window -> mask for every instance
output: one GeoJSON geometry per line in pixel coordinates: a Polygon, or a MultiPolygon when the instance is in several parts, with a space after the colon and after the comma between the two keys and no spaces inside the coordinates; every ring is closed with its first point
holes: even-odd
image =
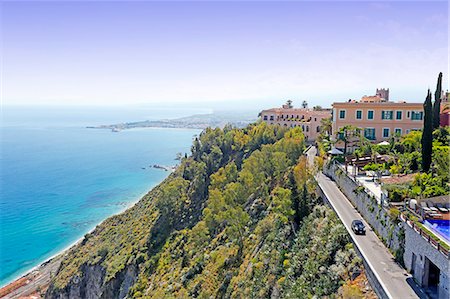
{"type": "Polygon", "coordinates": [[[272,121],[274,120],[274,116],[272,114],[270,117],[271,122],[272,121]]]}
{"type": "Polygon", "coordinates": [[[375,128],[365,128],[364,130],[364,134],[365,138],[369,139],[370,140],[375,140],[375,128]]]}
{"type": "Polygon", "coordinates": [[[362,119],[362,111],[361,110],[357,110],[356,113],[356,119],[362,119]]]}
{"type": "Polygon", "coordinates": [[[407,111],[407,117],[409,120],[410,116],[410,111],[407,111]]]}
{"type": "Polygon", "coordinates": [[[396,111],[396,120],[401,120],[402,118],[402,111],[396,111]]]}
{"type": "Polygon", "coordinates": [[[306,126],[306,132],[309,132],[309,126],[306,126]]]}
{"type": "Polygon", "coordinates": [[[422,120],[423,118],[423,113],[421,110],[420,112],[416,111],[412,111],[411,116],[411,120],[422,120]]]}
{"type": "Polygon", "coordinates": [[[267,115],[264,115],[263,119],[265,120],[269,120],[268,119],[267,115]]]}
{"type": "Polygon", "coordinates": [[[393,118],[393,111],[382,111],[382,120],[392,120],[393,118]]]}
{"type": "Polygon", "coordinates": [[[366,117],[370,120],[373,120],[374,118],[374,111],[373,110],[369,110],[368,112],[368,116],[366,117]]]}
{"type": "Polygon", "coordinates": [[[390,133],[390,129],[388,128],[383,128],[383,137],[385,138],[389,137],[390,133]]]}
{"type": "Polygon", "coordinates": [[[400,128],[395,128],[395,134],[397,135],[401,135],[402,133],[402,129],[400,128]]]}
{"type": "Polygon", "coordinates": [[[339,118],[341,119],[345,119],[345,115],[346,111],[344,110],[340,110],[339,113],[339,118]]]}
{"type": "Polygon", "coordinates": [[[410,133],[410,129],[406,129],[406,134],[410,133]]]}
{"type": "Polygon", "coordinates": [[[314,118],[314,121],[317,121],[317,118],[314,118]]]}
{"type": "Polygon", "coordinates": [[[320,132],[320,126],[317,126],[316,128],[316,132],[320,132]]]}

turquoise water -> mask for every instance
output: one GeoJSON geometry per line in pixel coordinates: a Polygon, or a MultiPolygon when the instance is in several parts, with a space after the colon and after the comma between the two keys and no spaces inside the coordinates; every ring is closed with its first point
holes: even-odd
{"type": "MultiPolygon", "coordinates": [[[[0,218],[0,285],[4,285],[21,274],[37,265],[73,243],[107,217],[123,210],[138,199],[167,176],[168,172],[147,167],[154,164],[174,165],[176,153],[189,151],[192,138],[200,130],[174,129],[141,129],[127,130],[116,133],[107,130],[85,129],[80,123],[87,125],[95,124],[94,120],[72,121],[77,118],[71,114],[73,118],[70,123],[65,123],[59,114],[58,121],[51,117],[34,123],[28,116],[25,125],[18,125],[20,121],[4,120],[1,129],[0,218]]],[[[130,115],[131,120],[141,119],[130,115]]],[[[111,113],[111,120],[116,117],[111,113]]]]}

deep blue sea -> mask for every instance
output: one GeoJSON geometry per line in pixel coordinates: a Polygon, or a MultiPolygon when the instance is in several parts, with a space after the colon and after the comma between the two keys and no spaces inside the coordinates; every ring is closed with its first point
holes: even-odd
{"type": "Polygon", "coordinates": [[[184,129],[166,129],[158,128],[126,130],[116,133],[106,130],[84,128],[89,125],[106,124],[120,122],[183,116],[206,111],[172,111],[144,109],[30,108],[19,107],[3,110],[1,130],[0,183],[0,286],[4,285],[47,259],[73,243],[107,217],[124,210],[167,176],[168,172],[148,167],[153,164],[174,165],[176,153],[188,153],[193,136],[200,133],[200,130],[184,129]]]}

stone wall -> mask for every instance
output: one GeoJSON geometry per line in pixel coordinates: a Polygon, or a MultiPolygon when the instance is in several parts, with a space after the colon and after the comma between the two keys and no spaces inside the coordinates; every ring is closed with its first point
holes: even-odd
{"type": "Polygon", "coordinates": [[[403,253],[404,231],[402,227],[398,225],[396,221],[391,220],[386,209],[379,205],[374,197],[369,195],[361,185],[345,174],[345,172],[336,164],[332,162],[326,165],[323,170],[324,174],[333,179],[341,190],[358,210],[359,212],[378,235],[385,245],[393,251],[396,258],[401,260],[403,253]]]}
{"type": "Polygon", "coordinates": [[[404,261],[406,269],[413,274],[414,279],[422,286],[427,286],[427,282],[426,259],[427,259],[437,266],[440,270],[439,285],[438,292],[439,298],[445,299],[450,298],[450,283],[449,274],[450,269],[449,260],[411,227],[406,222],[404,223],[405,231],[405,246],[404,261]],[[413,264],[413,253],[415,256],[415,261],[413,264]]]}

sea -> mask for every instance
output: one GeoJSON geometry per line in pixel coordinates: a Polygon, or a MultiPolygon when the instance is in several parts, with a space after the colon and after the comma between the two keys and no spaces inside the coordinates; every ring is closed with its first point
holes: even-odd
{"type": "Polygon", "coordinates": [[[169,172],[149,166],[156,164],[168,166],[175,165],[177,153],[189,153],[193,137],[202,131],[193,129],[148,128],[124,130],[117,132],[105,129],[90,129],[85,127],[131,121],[166,119],[211,112],[199,109],[158,109],[147,107],[42,107],[16,106],[3,108],[0,129],[1,146],[0,165],[0,287],[7,284],[74,243],[107,217],[125,210],[138,200],[153,187],[161,182],[168,176],[169,172]]]}

